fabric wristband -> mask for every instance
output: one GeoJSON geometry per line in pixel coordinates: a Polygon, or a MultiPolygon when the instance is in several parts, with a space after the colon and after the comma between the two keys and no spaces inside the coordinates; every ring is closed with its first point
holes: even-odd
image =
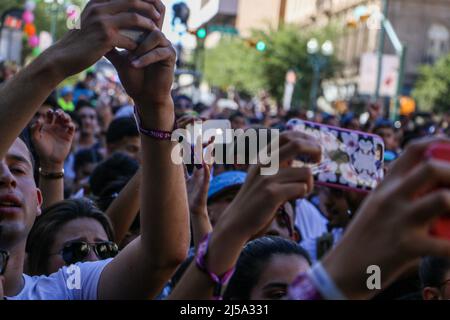
{"type": "Polygon", "coordinates": [[[234,273],[235,269],[234,267],[225,273],[221,276],[216,275],[207,268],[206,263],[206,257],[211,236],[211,232],[199,243],[198,249],[195,260],[196,262],[196,266],[202,271],[207,274],[214,283],[215,284],[213,298],[215,300],[222,300],[222,289],[229,281],[234,273]]]}
{"type": "MultiPolygon", "coordinates": [[[[165,131],[154,129],[149,129],[143,128],[142,121],[136,106],[134,106],[134,114],[138,129],[138,130],[141,134],[154,139],[159,140],[165,141],[169,141],[171,140],[173,131],[165,131]]],[[[174,130],[176,129],[176,125],[174,125],[174,130]]]]}

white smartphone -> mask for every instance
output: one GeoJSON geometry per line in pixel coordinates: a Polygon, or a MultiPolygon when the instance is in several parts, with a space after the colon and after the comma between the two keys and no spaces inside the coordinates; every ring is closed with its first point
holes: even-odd
{"type": "Polygon", "coordinates": [[[120,30],[120,34],[125,36],[131,39],[137,43],[141,43],[144,39],[146,33],[144,31],[128,29],[123,29],[125,30],[120,30]]]}

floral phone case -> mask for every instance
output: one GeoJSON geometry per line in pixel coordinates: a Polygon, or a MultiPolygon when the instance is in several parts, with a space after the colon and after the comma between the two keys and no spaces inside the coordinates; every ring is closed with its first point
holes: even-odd
{"type": "Polygon", "coordinates": [[[309,166],[312,170],[317,184],[337,188],[361,192],[368,192],[376,188],[379,182],[383,179],[384,173],[383,169],[384,155],[384,144],[381,137],[363,132],[349,130],[306,121],[298,119],[292,119],[286,124],[289,130],[299,131],[312,136],[318,140],[322,147],[322,159],[320,163],[316,164],[312,164],[306,159],[298,159],[292,164],[296,167],[309,166]]]}

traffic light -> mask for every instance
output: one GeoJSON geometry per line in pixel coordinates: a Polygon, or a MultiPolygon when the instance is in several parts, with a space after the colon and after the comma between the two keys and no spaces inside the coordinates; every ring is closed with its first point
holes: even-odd
{"type": "Polygon", "coordinates": [[[267,46],[265,42],[263,41],[258,41],[256,44],[256,49],[261,52],[264,52],[266,50],[267,46]]]}
{"type": "Polygon", "coordinates": [[[207,30],[205,28],[201,28],[197,30],[196,35],[199,39],[205,39],[207,35],[207,30]]]}

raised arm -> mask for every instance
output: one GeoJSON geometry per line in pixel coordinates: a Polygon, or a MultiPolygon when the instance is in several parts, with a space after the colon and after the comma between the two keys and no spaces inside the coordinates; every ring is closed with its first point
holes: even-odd
{"type": "MultiPolygon", "coordinates": [[[[319,162],[321,154],[321,148],[313,139],[298,132],[289,132],[280,136],[280,147],[279,154],[282,167],[277,175],[265,176],[260,175],[260,166],[252,167],[245,183],[233,202],[219,220],[211,235],[206,257],[206,268],[211,272],[219,276],[223,275],[235,265],[243,247],[251,238],[262,230],[272,221],[279,206],[289,200],[303,197],[313,190],[313,179],[311,171],[306,168],[290,168],[287,163],[299,155],[306,155],[319,162]]],[[[206,272],[200,270],[194,261],[186,272],[169,298],[177,300],[211,299],[213,297],[214,283],[206,272]]]]}
{"type": "Polygon", "coordinates": [[[140,192],[141,170],[138,171],[122,190],[117,197],[111,204],[105,213],[109,216],[115,232],[115,240],[118,244],[122,242],[134,221],[139,211],[140,201],[140,192]]]}
{"type": "Polygon", "coordinates": [[[43,196],[43,203],[42,207],[46,208],[60,201],[64,200],[64,184],[63,173],[64,163],[66,158],[70,152],[72,141],[74,137],[75,129],[70,117],[61,110],[54,111],[50,111],[45,115],[43,119],[39,119],[31,125],[31,133],[33,144],[39,157],[40,166],[39,170],[40,172],[39,187],[43,196]]]}
{"type": "MultiPolygon", "coordinates": [[[[156,297],[187,255],[189,244],[189,215],[183,167],[174,163],[170,155],[175,143],[167,140],[160,140],[141,134],[143,162],[140,200],[141,236],[129,245],[109,264],[105,268],[101,275],[98,292],[100,299],[141,299],[156,297]]],[[[175,117],[174,106],[171,96],[171,87],[173,82],[176,54],[171,44],[159,30],[151,32],[138,49],[132,53],[112,51],[108,56],[118,71],[122,82],[127,92],[135,101],[137,110],[141,118],[141,126],[148,130],[173,131],[175,117]]],[[[161,1],[154,1],[155,6],[161,14],[161,18],[158,22],[158,27],[161,28],[165,9],[161,1]]]]}
{"type": "MultiPolygon", "coordinates": [[[[450,257],[450,242],[446,239],[440,239],[430,235],[430,228],[440,216],[448,219],[450,208],[450,163],[433,160],[424,161],[424,155],[427,149],[436,139],[427,139],[413,143],[397,161],[386,178],[376,191],[367,198],[340,243],[323,260],[323,265],[337,286],[348,299],[369,299],[386,288],[412,266],[417,265],[420,257],[427,256],[450,257]],[[380,267],[381,273],[381,290],[369,290],[367,284],[369,275],[367,271],[370,266],[380,267]]],[[[440,142],[450,143],[449,139],[445,141],[440,142]]]]}
{"type": "Polygon", "coordinates": [[[47,50],[29,65],[18,73],[15,77],[0,88],[0,146],[0,158],[4,156],[10,146],[32,118],[38,108],[61,81],[70,76],[78,73],[90,66],[115,47],[119,47],[134,50],[137,46],[135,42],[119,33],[120,29],[137,27],[147,30],[152,30],[156,27],[151,20],[127,11],[136,10],[147,12],[150,17],[153,13],[154,9],[152,5],[143,1],[114,0],[106,3],[102,0],[91,0],[84,11],[81,20],[81,29],[68,32],[65,37],[47,50]]]}
{"type": "Polygon", "coordinates": [[[204,164],[202,168],[195,168],[192,175],[187,182],[188,193],[189,207],[193,237],[195,248],[197,248],[201,240],[212,231],[212,227],[207,210],[207,201],[210,178],[210,165],[204,164]]]}

